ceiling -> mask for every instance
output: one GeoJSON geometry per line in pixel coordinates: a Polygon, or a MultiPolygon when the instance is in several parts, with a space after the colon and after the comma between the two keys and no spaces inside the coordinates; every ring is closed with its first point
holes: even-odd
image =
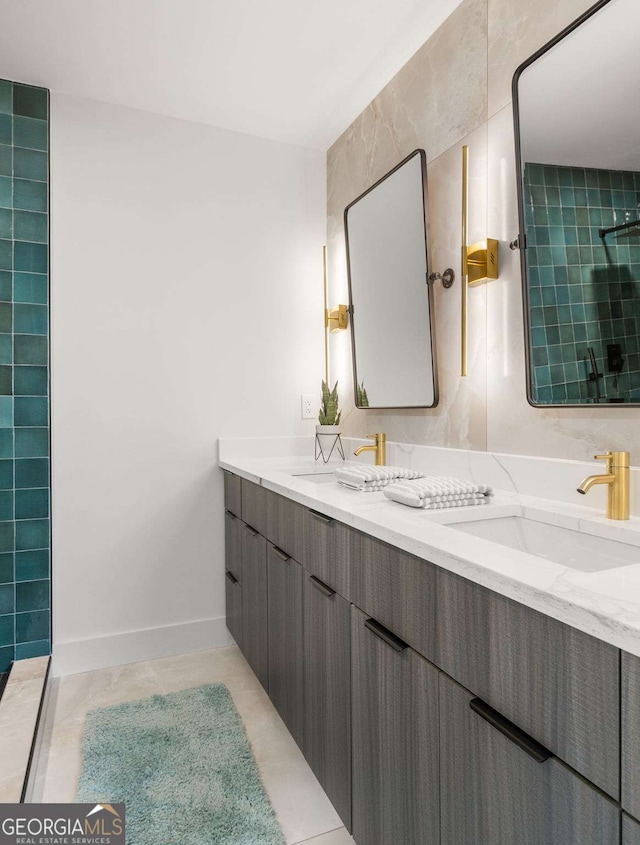
{"type": "Polygon", "coordinates": [[[462,0],[185,0],[0,0],[0,77],[47,87],[56,91],[163,114],[308,147],[326,149],[462,0]]]}

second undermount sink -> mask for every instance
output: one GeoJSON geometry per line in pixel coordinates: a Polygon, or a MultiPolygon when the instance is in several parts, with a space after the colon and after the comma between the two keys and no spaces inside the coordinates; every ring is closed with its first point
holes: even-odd
{"type": "Polygon", "coordinates": [[[482,520],[449,524],[449,527],[495,542],[513,549],[531,554],[583,572],[597,572],[640,563],[640,547],[615,540],[607,539],[523,516],[506,516],[482,520]]]}
{"type": "Polygon", "coordinates": [[[335,482],[335,477],[333,472],[317,472],[313,473],[302,472],[298,473],[292,473],[292,477],[301,478],[312,483],[321,484],[335,482]]]}

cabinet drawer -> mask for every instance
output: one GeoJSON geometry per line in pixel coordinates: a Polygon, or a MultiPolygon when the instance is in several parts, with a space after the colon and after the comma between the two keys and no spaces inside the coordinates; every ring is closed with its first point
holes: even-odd
{"type": "Polygon", "coordinates": [[[261,486],[243,479],[242,484],[242,517],[244,522],[250,525],[272,543],[299,562],[304,554],[304,535],[306,508],[261,486]]]}
{"type": "Polygon", "coordinates": [[[242,478],[241,482],[242,520],[265,537],[267,536],[267,519],[268,491],[259,485],[242,478]]]}
{"type": "Polygon", "coordinates": [[[435,642],[435,604],[436,570],[433,565],[367,535],[353,532],[351,539],[351,601],[377,620],[428,659],[432,660],[435,642]]]}
{"type": "Polygon", "coordinates": [[[553,756],[539,762],[471,708],[472,695],[444,675],[440,675],[441,809],[442,845],[580,845],[618,845],[620,834],[620,813],[616,804],[586,782],[553,756]]]}
{"type": "Polygon", "coordinates": [[[623,832],[622,845],[640,845],[640,823],[623,813],[623,832]]]}
{"type": "Polygon", "coordinates": [[[226,616],[226,621],[227,627],[240,649],[243,650],[242,629],[242,588],[240,583],[229,570],[225,574],[226,616]]]}
{"type": "Polygon", "coordinates": [[[438,570],[436,607],[437,651],[434,663],[611,796],[619,798],[619,650],[546,616],[443,570],[438,570]]]}
{"type": "Polygon", "coordinates": [[[238,581],[241,581],[241,532],[243,524],[239,518],[229,511],[225,511],[225,564],[226,570],[231,572],[238,581]]]}
{"type": "Polygon", "coordinates": [[[622,802],[623,808],[636,817],[640,819],[640,658],[624,653],[622,657],[622,802]]]}
{"type": "Polygon", "coordinates": [[[265,536],[276,546],[300,563],[304,552],[304,529],[306,508],[291,500],[270,491],[262,491],[267,494],[266,498],[267,518],[266,532],[265,536]]]}
{"type": "Polygon", "coordinates": [[[241,507],[241,478],[238,476],[224,469],[224,487],[225,509],[229,511],[239,518],[242,514],[241,507]]]}
{"type": "Polygon", "coordinates": [[[304,545],[301,562],[307,571],[321,580],[346,599],[350,600],[350,541],[353,531],[343,524],[315,510],[305,508],[304,517],[304,545]]]}

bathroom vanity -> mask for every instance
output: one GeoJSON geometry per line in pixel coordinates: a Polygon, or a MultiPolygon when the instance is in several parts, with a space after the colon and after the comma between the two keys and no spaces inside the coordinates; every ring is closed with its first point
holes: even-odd
{"type": "MultiPolygon", "coordinates": [[[[400,548],[404,541],[387,542],[332,515],[318,484],[305,483],[305,494],[283,495],[263,485],[259,476],[225,471],[227,617],[230,630],[358,845],[429,843],[448,845],[614,845],[640,843],[640,657],[486,586],[400,548]]],[[[348,491],[364,508],[377,499],[348,491]]]]}

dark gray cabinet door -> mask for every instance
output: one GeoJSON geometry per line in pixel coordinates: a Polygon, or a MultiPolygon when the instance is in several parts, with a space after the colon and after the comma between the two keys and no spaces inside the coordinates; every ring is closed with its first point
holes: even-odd
{"type": "Polygon", "coordinates": [[[392,842],[407,845],[439,845],[439,760],[438,671],[428,662],[376,624],[357,608],[352,607],[352,706],[353,790],[352,813],[353,835],[358,845],[387,845],[392,842]]]}
{"type": "Polygon", "coordinates": [[[268,546],[268,621],[269,643],[269,695],[274,705],[300,748],[304,747],[303,652],[303,607],[302,596],[303,574],[301,565],[272,545],[268,546]]]}
{"type": "Polygon", "coordinates": [[[538,762],[506,736],[471,709],[472,695],[444,675],[440,675],[441,773],[441,814],[442,845],[617,845],[620,837],[620,813],[616,804],[586,782],[553,756],[543,762],[538,762]]]}
{"type": "Polygon", "coordinates": [[[450,573],[438,569],[436,614],[437,646],[434,664],[465,686],[612,797],[619,799],[619,733],[620,727],[619,650],[562,623],[450,573]]]}
{"type": "Polygon", "coordinates": [[[224,487],[225,509],[231,512],[237,517],[241,517],[241,478],[238,476],[224,469],[224,487]]]}
{"type": "Polygon", "coordinates": [[[351,599],[354,604],[386,626],[429,660],[433,660],[435,641],[435,615],[436,569],[433,565],[367,535],[353,532],[351,543],[351,599]]]}
{"type": "Polygon", "coordinates": [[[245,524],[242,531],[242,615],[243,621],[242,650],[249,664],[265,689],[268,691],[268,635],[267,578],[267,541],[251,527],[245,524]]]}
{"type": "Polygon", "coordinates": [[[622,802],[623,808],[636,817],[640,819],[640,658],[623,652],[622,657],[622,802]]]}
{"type": "Polygon", "coordinates": [[[345,525],[315,510],[305,509],[304,536],[304,545],[301,562],[306,570],[330,586],[346,599],[350,601],[350,543],[352,531],[345,525]]]}
{"type": "Polygon", "coordinates": [[[304,580],[305,699],[305,732],[304,755],[346,827],[351,830],[351,731],[350,606],[344,599],[307,574],[304,580]]]}
{"type": "Polygon", "coordinates": [[[243,649],[243,632],[242,609],[242,589],[241,585],[232,572],[227,570],[225,574],[226,618],[227,628],[242,651],[243,649]]]}
{"type": "Polygon", "coordinates": [[[622,845],[640,845],[640,823],[623,813],[623,830],[622,845]]]}
{"type": "Polygon", "coordinates": [[[229,511],[225,511],[225,568],[233,574],[239,582],[241,579],[241,548],[242,524],[241,520],[229,511]]]}

